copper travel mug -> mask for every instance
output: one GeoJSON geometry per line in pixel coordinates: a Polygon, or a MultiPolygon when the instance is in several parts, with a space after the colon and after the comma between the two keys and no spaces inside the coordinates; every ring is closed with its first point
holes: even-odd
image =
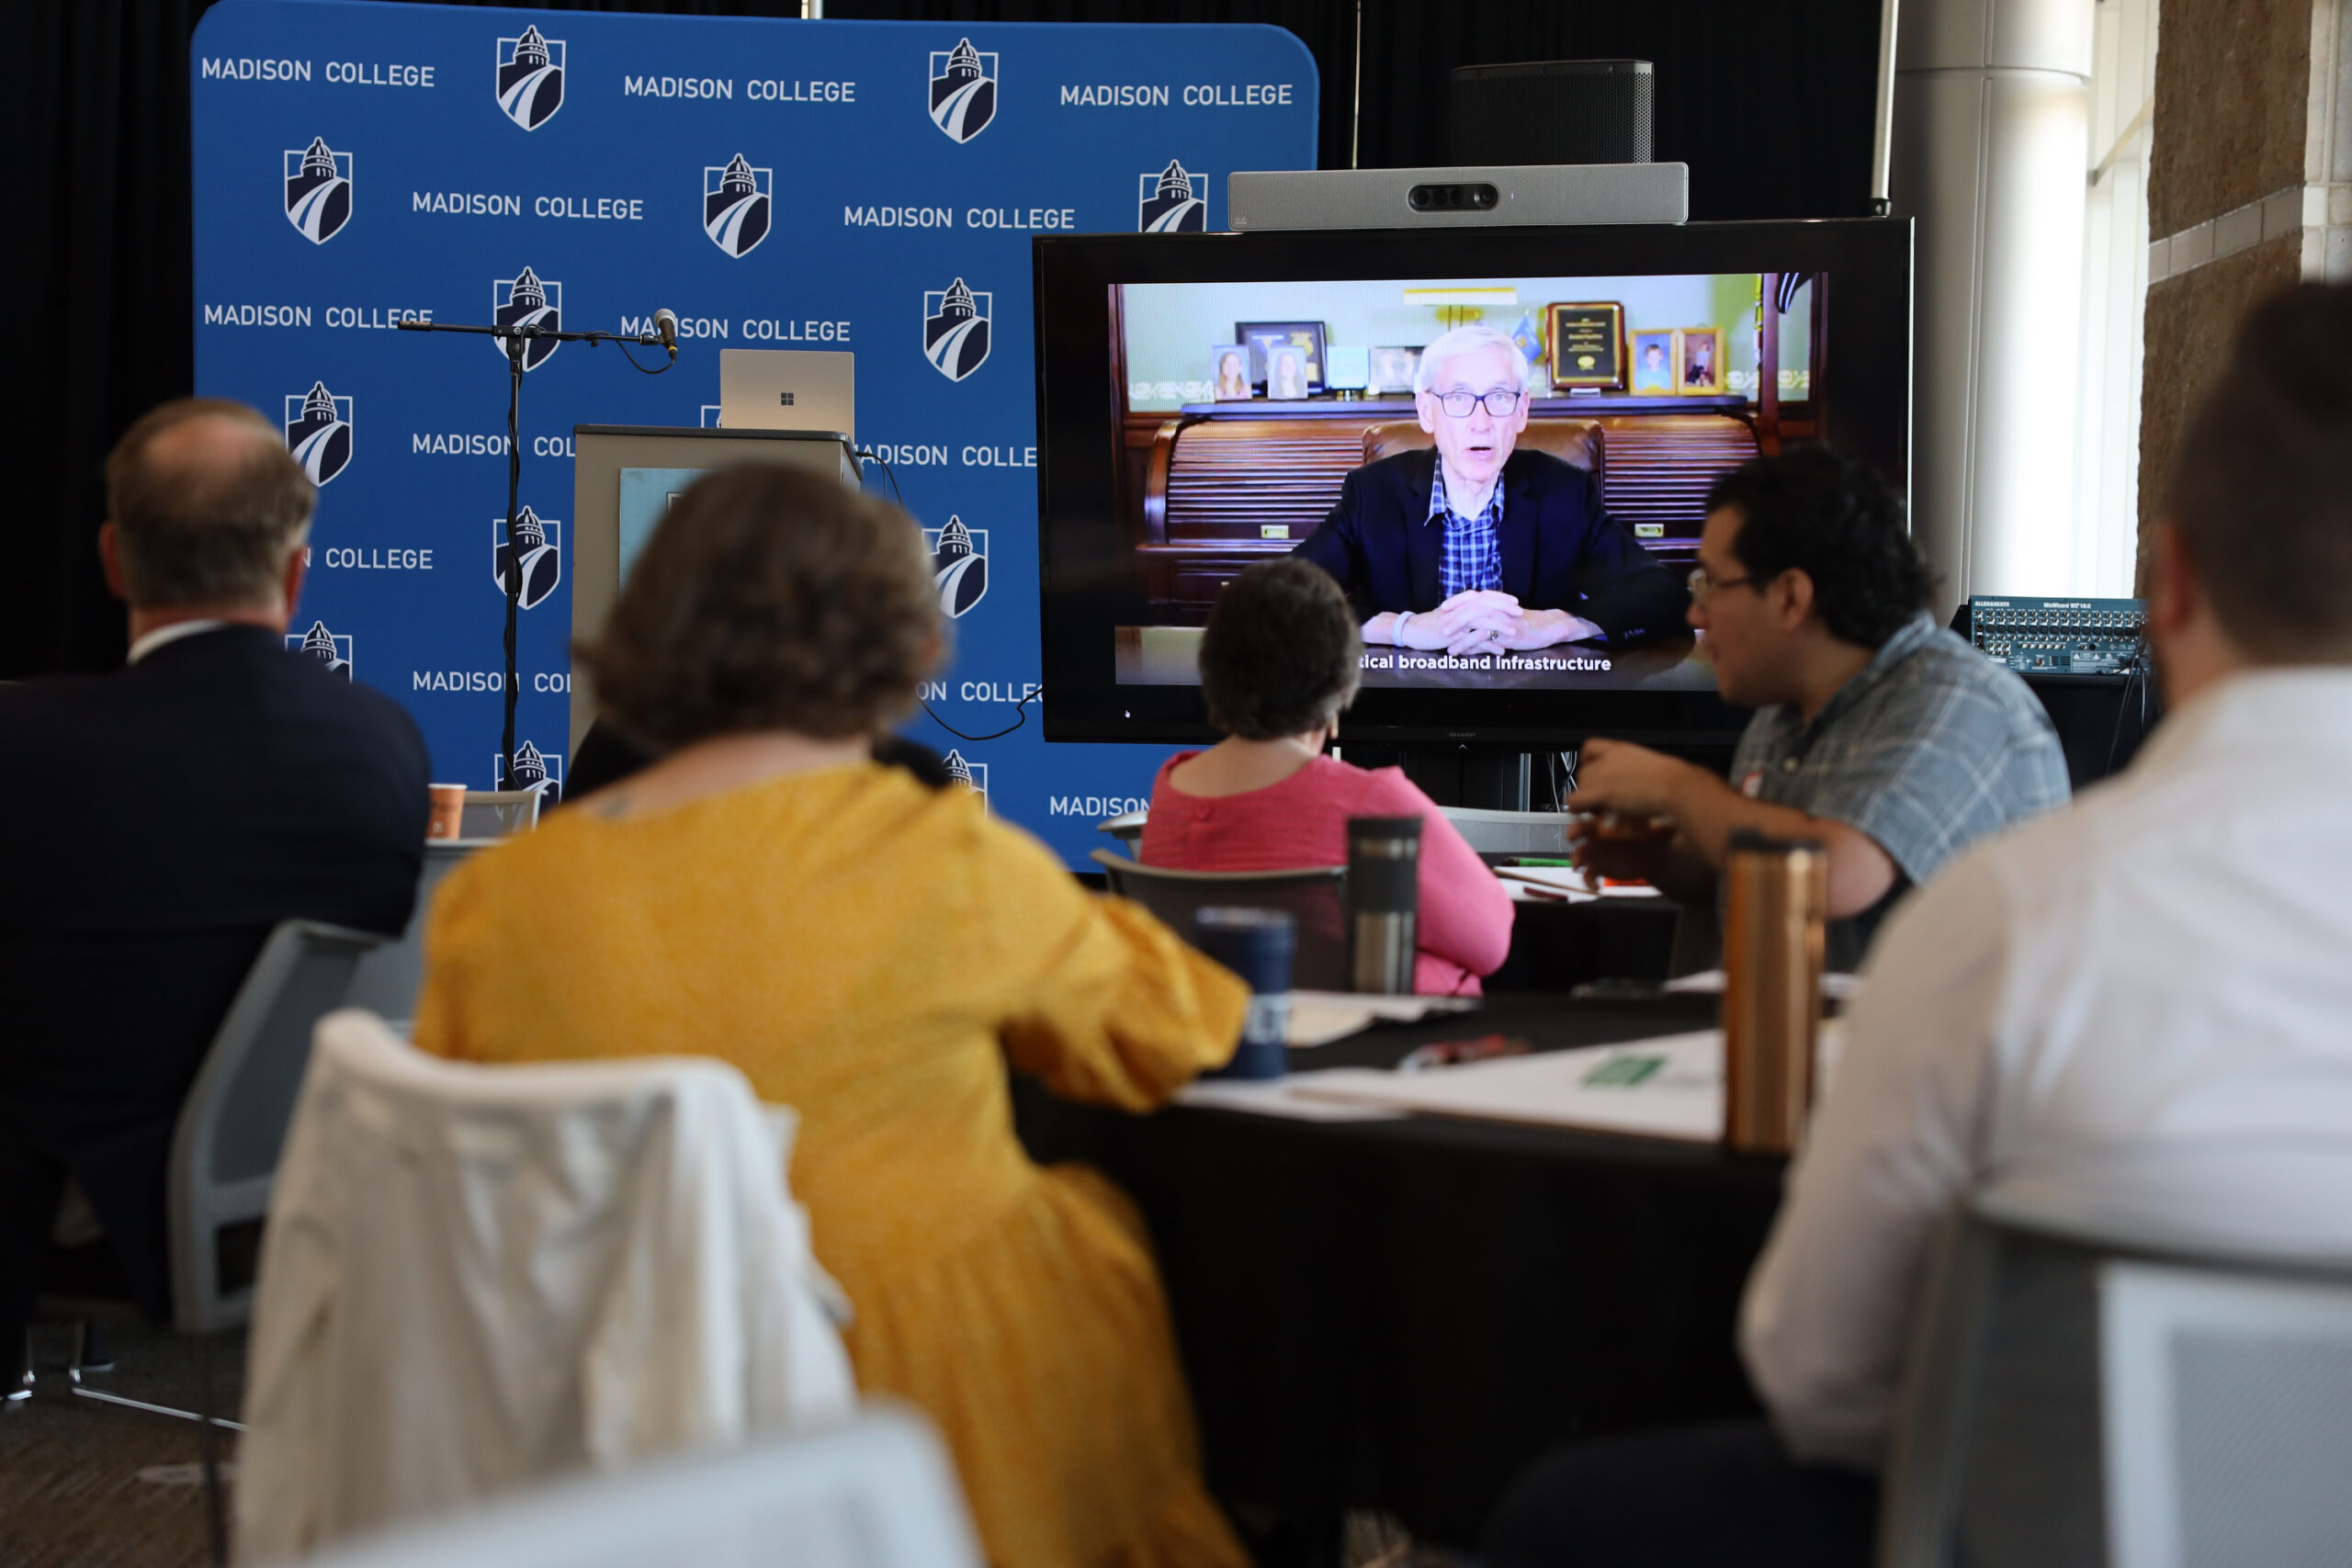
{"type": "Polygon", "coordinates": [[[1386,818],[1350,818],[1347,824],[1349,850],[1347,895],[1351,988],[1358,993],[1405,994],[1412,991],[1417,935],[1419,852],[1423,822],[1419,816],[1386,818]]]}
{"type": "Polygon", "coordinates": [[[1725,1043],[1725,1143],[1736,1151],[1786,1155],[1798,1147],[1811,1102],[1821,1006],[1827,892],[1827,857],[1818,842],[1774,840],[1745,831],[1734,836],[1725,866],[1724,986],[1721,1017],[1725,1043]]]}

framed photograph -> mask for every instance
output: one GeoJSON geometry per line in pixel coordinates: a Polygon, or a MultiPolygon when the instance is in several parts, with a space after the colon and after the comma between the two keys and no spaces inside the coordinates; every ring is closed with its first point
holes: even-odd
{"type": "Polygon", "coordinates": [[[1262,389],[1261,395],[1272,400],[1301,400],[1326,389],[1327,330],[1321,321],[1237,322],[1234,334],[1250,349],[1251,379],[1262,389]]]}
{"type": "Polygon", "coordinates": [[[1374,346],[1370,351],[1369,391],[1374,396],[1411,396],[1422,349],[1416,346],[1374,346]]]}
{"type": "Polygon", "coordinates": [[[1366,347],[1332,344],[1327,348],[1326,381],[1329,388],[1343,396],[1361,394],[1368,389],[1370,378],[1370,350],[1366,347]]]}
{"type": "Polygon", "coordinates": [[[1637,395],[1676,395],[1678,390],[1676,333],[1670,329],[1634,332],[1631,333],[1631,391],[1637,395]]]}
{"type": "Polygon", "coordinates": [[[1724,332],[1718,327],[1677,328],[1675,333],[1678,392],[1684,395],[1720,395],[1724,389],[1724,332]]]}
{"type": "Polygon", "coordinates": [[[1626,358],[1623,304],[1617,302],[1557,302],[1547,305],[1545,342],[1551,370],[1551,384],[1555,389],[1614,390],[1624,388],[1626,358]]]}
{"type": "Polygon", "coordinates": [[[1250,373],[1250,351],[1247,344],[1236,343],[1213,345],[1210,354],[1210,378],[1213,400],[1249,400],[1256,395],[1250,373]]]}

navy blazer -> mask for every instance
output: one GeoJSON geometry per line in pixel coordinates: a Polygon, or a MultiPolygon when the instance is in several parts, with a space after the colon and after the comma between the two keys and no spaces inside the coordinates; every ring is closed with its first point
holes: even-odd
{"type": "MultiPolygon", "coordinates": [[[[1612,646],[1684,628],[1685,587],[1607,513],[1596,477],[1544,452],[1521,449],[1509,457],[1500,478],[1505,502],[1498,533],[1503,589],[1527,608],[1566,610],[1598,625],[1612,646]]],[[[1445,598],[1439,581],[1444,524],[1429,513],[1439,454],[1425,447],[1366,464],[1349,474],[1334,509],[1294,554],[1321,566],[1341,583],[1363,620],[1384,611],[1434,611],[1445,598]]]]}
{"type": "Polygon", "coordinates": [[[179,1107],[225,1011],[273,925],[305,917],[397,936],[415,899],[428,808],[429,756],[414,724],[393,700],[288,649],[279,633],[235,625],[171,641],[120,672],[0,685],[0,819],[10,825],[0,868],[0,1335],[23,1303],[25,1250],[45,1236],[57,1179],[71,1169],[96,1207],[118,1262],[151,1311],[163,1303],[163,1168],[179,1107]]]}

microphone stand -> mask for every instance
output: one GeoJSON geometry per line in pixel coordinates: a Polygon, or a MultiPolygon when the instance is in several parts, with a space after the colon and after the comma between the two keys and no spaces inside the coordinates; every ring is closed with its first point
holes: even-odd
{"type": "Polygon", "coordinates": [[[507,421],[509,483],[506,520],[509,558],[503,575],[506,601],[503,637],[502,761],[505,784],[511,786],[515,777],[515,719],[518,696],[517,642],[519,601],[523,576],[521,561],[514,547],[519,518],[519,400],[530,344],[536,341],[618,344],[628,358],[627,344],[668,348],[669,362],[649,371],[630,358],[630,365],[647,375],[662,374],[676,362],[675,342],[665,344],[650,332],[631,336],[600,332],[574,333],[548,330],[531,322],[514,326],[442,323],[403,320],[395,324],[402,331],[486,335],[502,340],[510,368],[507,421]]]}

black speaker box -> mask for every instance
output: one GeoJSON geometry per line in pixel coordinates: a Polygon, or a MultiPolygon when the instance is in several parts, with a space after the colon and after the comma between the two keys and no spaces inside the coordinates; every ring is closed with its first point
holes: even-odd
{"type": "Polygon", "coordinates": [[[1458,67],[1450,73],[1450,160],[1458,166],[1653,163],[1654,75],[1651,62],[1636,60],[1572,60],[1458,67]]]}

